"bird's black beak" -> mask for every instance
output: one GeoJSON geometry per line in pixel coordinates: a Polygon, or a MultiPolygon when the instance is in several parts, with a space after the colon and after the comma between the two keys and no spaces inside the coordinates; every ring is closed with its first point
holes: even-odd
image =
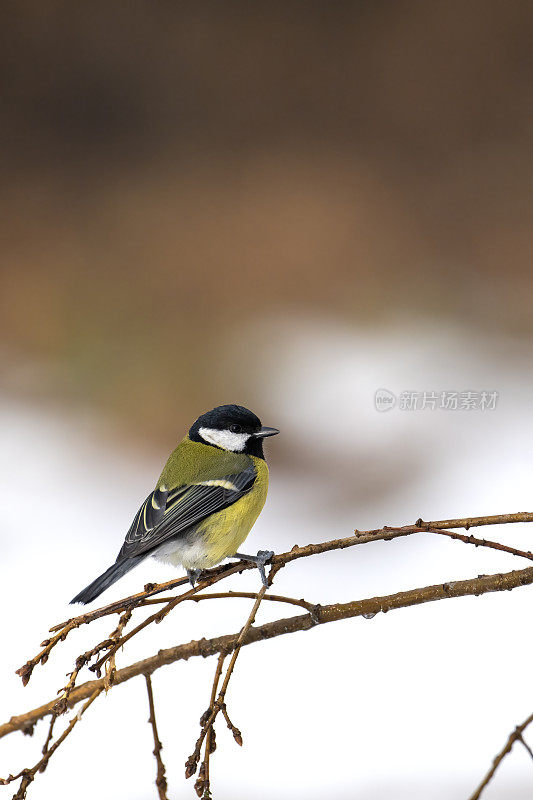
{"type": "Polygon", "coordinates": [[[259,429],[259,430],[252,434],[254,438],[264,438],[276,435],[280,432],[278,429],[271,427],[263,427],[259,429]]]}

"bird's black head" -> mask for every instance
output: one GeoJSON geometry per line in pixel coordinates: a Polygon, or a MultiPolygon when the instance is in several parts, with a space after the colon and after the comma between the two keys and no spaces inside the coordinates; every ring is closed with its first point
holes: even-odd
{"type": "Polygon", "coordinates": [[[262,427],[261,422],[255,414],[241,406],[232,404],[219,406],[200,416],[189,430],[189,439],[219,448],[235,452],[241,452],[263,458],[263,439],[269,436],[275,435],[280,432],[274,428],[262,427]]]}

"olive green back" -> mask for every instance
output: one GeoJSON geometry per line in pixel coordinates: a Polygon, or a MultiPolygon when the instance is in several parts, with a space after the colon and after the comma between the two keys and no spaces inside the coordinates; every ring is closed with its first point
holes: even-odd
{"type": "Polygon", "coordinates": [[[179,486],[195,482],[219,478],[229,475],[238,473],[250,466],[252,460],[248,455],[222,450],[206,444],[191,441],[187,435],[171,454],[162,472],[157,485],[165,484],[171,490],[179,486]]]}

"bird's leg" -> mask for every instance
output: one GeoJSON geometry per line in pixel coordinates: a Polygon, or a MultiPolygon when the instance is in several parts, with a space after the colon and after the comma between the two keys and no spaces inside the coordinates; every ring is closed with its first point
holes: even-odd
{"type": "Polygon", "coordinates": [[[191,570],[187,569],[187,575],[190,582],[194,589],[195,583],[199,578],[202,572],[202,570],[198,569],[193,569],[191,570]]]}
{"type": "Polygon", "coordinates": [[[239,558],[246,561],[256,564],[260,574],[263,585],[268,587],[268,583],[265,571],[265,565],[274,555],[274,551],[258,551],[256,556],[239,553],[235,553],[233,557],[239,558]]]}

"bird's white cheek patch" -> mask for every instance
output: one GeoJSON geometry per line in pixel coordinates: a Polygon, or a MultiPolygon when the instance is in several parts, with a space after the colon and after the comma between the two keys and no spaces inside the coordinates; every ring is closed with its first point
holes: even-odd
{"type": "Polygon", "coordinates": [[[203,440],[209,443],[229,451],[238,452],[242,451],[251,435],[246,433],[235,433],[229,430],[222,430],[200,427],[199,433],[203,440]]]}

